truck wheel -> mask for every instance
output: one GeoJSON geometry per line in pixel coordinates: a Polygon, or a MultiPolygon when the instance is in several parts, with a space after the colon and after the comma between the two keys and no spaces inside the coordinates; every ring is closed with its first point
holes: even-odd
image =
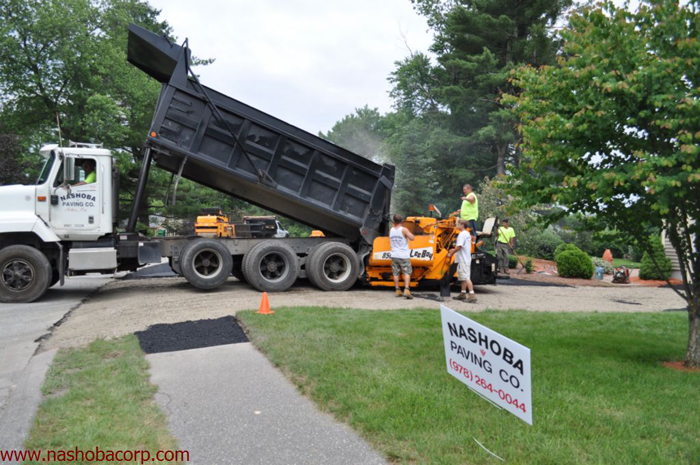
{"type": "Polygon", "coordinates": [[[312,284],[324,291],[345,291],[352,287],[357,280],[359,272],[359,262],[356,254],[348,245],[337,242],[328,242],[320,245],[313,249],[309,255],[307,262],[306,269],[307,274],[312,284]]]}
{"type": "Polygon", "coordinates": [[[243,266],[243,256],[238,255],[233,257],[233,262],[231,274],[237,279],[242,282],[247,282],[244,275],[242,270],[243,266]]]}
{"type": "Polygon", "coordinates": [[[217,241],[210,239],[198,239],[189,243],[184,249],[180,257],[180,267],[183,275],[189,283],[199,289],[206,290],[210,290],[216,288],[225,282],[230,274],[232,267],[232,258],[230,253],[227,248],[217,241]]]}
{"type": "Polygon", "coordinates": [[[243,262],[243,273],[248,283],[260,291],[282,292],[286,290],[292,286],[298,277],[298,260],[296,254],[288,245],[276,240],[268,240],[260,243],[253,247],[246,255],[243,262]]]}
{"type": "Polygon", "coordinates": [[[0,301],[7,303],[26,303],[35,301],[43,295],[49,287],[52,275],[52,269],[49,261],[43,253],[33,247],[22,245],[13,245],[0,250],[0,301]]]}

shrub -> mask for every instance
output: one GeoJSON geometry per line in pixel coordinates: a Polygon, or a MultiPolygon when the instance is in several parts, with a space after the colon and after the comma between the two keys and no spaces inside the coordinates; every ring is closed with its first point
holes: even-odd
{"type": "Polygon", "coordinates": [[[614,270],[614,267],[608,262],[602,259],[603,258],[594,257],[592,260],[594,267],[603,267],[604,269],[604,273],[607,274],[613,274],[614,270]]]}
{"type": "Polygon", "coordinates": [[[661,269],[657,268],[649,254],[645,252],[641,260],[639,278],[645,280],[663,280],[669,278],[672,266],[670,260],[666,257],[663,245],[659,236],[657,237],[651,241],[651,246],[654,258],[661,269]]]}
{"type": "Polygon", "coordinates": [[[518,262],[518,258],[514,255],[509,255],[509,267],[510,269],[514,269],[517,268],[518,262]]]}
{"type": "Polygon", "coordinates": [[[530,275],[533,271],[533,260],[530,258],[528,258],[524,265],[526,273],[530,275]]]}
{"type": "Polygon", "coordinates": [[[556,248],[554,252],[554,260],[557,261],[560,254],[566,251],[571,251],[569,250],[578,251],[582,251],[576,245],[567,243],[563,243],[556,247],[556,248]]]}
{"type": "Polygon", "coordinates": [[[541,232],[528,232],[526,236],[521,239],[521,243],[519,249],[520,253],[536,258],[548,260],[554,260],[554,251],[563,241],[556,232],[549,228],[541,232]]]}
{"type": "Polygon", "coordinates": [[[573,247],[561,252],[558,256],[556,262],[559,276],[571,278],[576,278],[591,279],[594,272],[594,268],[592,260],[587,254],[574,246],[573,247]]]}

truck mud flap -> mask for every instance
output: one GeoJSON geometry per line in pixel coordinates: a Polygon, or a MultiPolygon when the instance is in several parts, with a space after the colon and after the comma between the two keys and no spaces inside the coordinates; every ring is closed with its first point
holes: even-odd
{"type": "Polygon", "coordinates": [[[160,242],[152,241],[154,242],[145,242],[139,243],[138,252],[138,260],[139,264],[161,263],[162,256],[161,251],[161,246],[160,242]]]}

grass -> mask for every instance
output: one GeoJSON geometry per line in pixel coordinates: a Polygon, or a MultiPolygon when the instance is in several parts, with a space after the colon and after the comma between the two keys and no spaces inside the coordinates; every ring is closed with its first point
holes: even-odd
{"type": "Polygon", "coordinates": [[[149,383],[148,364],[135,336],[129,336],[118,340],[108,341],[97,340],[85,348],[61,350],[56,356],[42,388],[45,399],[40,406],[28,439],[25,444],[26,450],[72,450],[76,447],[82,451],[94,450],[98,447],[102,450],[149,450],[153,458],[158,450],[177,450],[177,442],[168,431],[165,417],[153,400],[157,387],[149,383]]]}
{"type": "Polygon", "coordinates": [[[493,312],[473,313],[468,316],[532,349],[533,427],[504,411],[498,410],[446,373],[439,312],[432,310],[372,311],[323,308],[277,309],[273,317],[244,312],[238,314],[248,329],[254,343],[324,410],[352,426],[392,461],[404,463],[500,463],[478,446],[473,437],[509,463],[576,464],[698,463],[700,459],[700,374],[673,371],[661,366],[662,361],[682,359],[687,339],[687,317],[682,313],[632,314],[493,312]]]}
{"type": "Polygon", "coordinates": [[[639,262],[635,262],[627,259],[613,258],[613,267],[618,268],[616,267],[624,266],[627,268],[638,269],[640,268],[640,264],[639,262]]]}

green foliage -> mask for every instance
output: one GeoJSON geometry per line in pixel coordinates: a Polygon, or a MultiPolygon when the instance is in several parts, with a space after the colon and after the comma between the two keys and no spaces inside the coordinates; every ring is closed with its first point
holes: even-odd
{"type": "Polygon", "coordinates": [[[553,260],[556,248],[564,242],[552,228],[548,228],[543,231],[534,228],[521,235],[518,251],[532,257],[548,260],[553,260]]]}
{"type": "MultiPolygon", "coordinates": [[[[389,80],[395,85],[391,93],[399,110],[436,121],[469,148],[460,153],[461,165],[471,169],[491,167],[480,174],[505,173],[505,159],[514,159],[517,155],[513,145],[517,139],[511,114],[499,104],[498,97],[504,90],[513,88],[508,81],[508,73],[515,64],[531,64],[537,66],[553,61],[556,45],[547,32],[547,27],[552,26],[570,1],[562,0],[521,2],[516,8],[507,0],[491,0],[476,2],[436,2],[432,0],[414,0],[416,10],[427,18],[436,35],[431,50],[436,56],[436,65],[423,53],[417,53],[396,64],[397,68],[389,80]]],[[[472,182],[470,178],[461,182],[472,182]]]]}
{"type": "Polygon", "coordinates": [[[575,245],[573,244],[561,243],[563,244],[558,245],[555,250],[554,253],[554,260],[557,261],[559,255],[564,252],[573,250],[574,251],[581,251],[581,249],[575,245]]]}
{"type": "MultiPolygon", "coordinates": [[[[686,289],[677,292],[687,303],[691,323],[700,316],[700,248],[692,244],[700,235],[700,125],[700,5],[697,1],[643,0],[635,11],[618,7],[609,0],[582,9],[570,16],[570,27],[562,29],[563,49],[556,66],[520,68],[513,76],[513,84],[523,90],[519,95],[506,96],[502,102],[511,106],[520,121],[523,156],[521,165],[513,170],[512,187],[526,205],[555,201],[569,210],[596,216],[598,231],[606,227],[630,234],[640,248],[650,250],[648,229],[665,227],[680,264],[693,263],[682,275],[686,289]]],[[[691,324],[686,364],[700,367],[700,329],[691,324]]]]}
{"type": "Polygon", "coordinates": [[[605,250],[609,249],[615,258],[622,258],[629,253],[629,250],[635,242],[633,238],[628,234],[617,230],[605,229],[606,230],[596,232],[593,237],[594,250],[590,254],[601,258],[605,250]]]}
{"type": "Polygon", "coordinates": [[[614,271],[614,267],[608,262],[598,257],[592,257],[592,261],[594,266],[594,268],[601,267],[604,269],[604,273],[612,275],[614,271]]]}
{"type": "MultiPolygon", "coordinates": [[[[397,168],[397,179],[393,197],[393,210],[408,213],[424,213],[428,203],[435,203],[445,214],[460,208],[463,183],[469,183],[475,186],[486,176],[504,173],[506,160],[517,160],[515,144],[518,138],[514,128],[512,115],[498,103],[498,96],[510,87],[507,74],[514,65],[525,63],[540,65],[552,61],[556,45],[546,32],[570,0],[532,1],[521,2],[516,9],[509,1],[493,0],[474,2],[437,2],[433,0],[416,0],[413,7],[426,18],[435,36],[431,51],[435,59],[422,52],[417,52],[396,63],[396,69],[389,78],[393,86],[391,93],[397,112],[385,116],[383,152],[397,168]]],[[[338,124],[342,127],[354,126],[360,121],[347,117],[338,124]]]]}
{"type": "Polygon", "coordinates": [[[531,274],[533,271],[533,260],[530,258],[529,258],[525,261],[524,266],[525,270],[527,274],[531,274]]]}
{"type": "Polygon", "coordinates": [[[518,262],[518,260],[517,256],[513,255],[509,255],[509,261],[508,265],[510,269],[514,269],[517,268],[518,262]]]}
{"type": "Polygon", "coordinates": [[[389,122],[379,112],[377,108],[370,109],[366,104],[365,107],[356,109],[354,114],[348,115],[336,123],[328,133],[319,132],[319,136],[355,153],[379,163],[386,159],[382,142],[387,138],[389,122]]]}
{"type": "Polygon", "coordinates": [[[641,260],[639,278],[645,280],[663,280],[669,278],[672,266],[670,260],[666,257],[663,244],[660,237],[658,236],[651,240],[651,249],[653,256],[645,252],[641,260]]]}
{"type": "Polygon", "coordinates": [[[37,176],[38,158],[33,159],[28,159],[21,154],[21,149],[15,134],[6,134],[0,122],[0,185],[17,184],[26,184],[34,182],[37,176]],[[36,166],[31,166],[34,161],[36,166]]]}
{"type": "Polygon", "coordinates": [[[577,278],[590,279],[594,272],[594,268],[592,260],[587,254],[573,245],[571,248],[560,253],[557,258],[556,263],[559,276],[569,278],[577,278]]]}

